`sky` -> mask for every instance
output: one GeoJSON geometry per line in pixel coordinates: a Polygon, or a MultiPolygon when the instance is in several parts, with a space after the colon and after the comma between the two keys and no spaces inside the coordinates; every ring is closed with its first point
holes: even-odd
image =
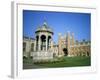
{"type": "Polygon", "coordinates": [[[74,33],[75,40],[77,40],[82,41],[83,39],[88,40],[92,39],[91,38],[91,14],[89,13],[83,13],[67,12],[59,12],[43,11],[39,11],[27,10],[23,10],[23,36],[32,37],[30,38],[35,38],[35,31],[38,27],[43,25],[44,21],[46,20],[46,21],[48,25],[48,26],[52,28],[54,32],[53,38],[54,42],[58,42],[58,33],[61,33],[62,35],[67,34],[68,30],[69,31],[72,33],[74,33]]]}

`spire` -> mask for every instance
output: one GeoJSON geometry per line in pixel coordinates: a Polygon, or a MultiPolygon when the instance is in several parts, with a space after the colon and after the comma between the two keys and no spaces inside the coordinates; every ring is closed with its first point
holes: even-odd
{"type": "Polygon", "coordinates": [[[45,18],[44,17],[44,21],[43,26],[47,28],[47,22],[45,18]]]}
{"type": "Polygon", "coordinates": [[[45,20],[43,24],[44,25],[48,26],[47,25],[47,22],[45,20]]]}
{"type": "Polygon", "coordinates": [[[71,37],[72,35],[72,42],[71,42],[73,46],[75,41],[74,40],[74,33],[72,33],[71,37]]]}

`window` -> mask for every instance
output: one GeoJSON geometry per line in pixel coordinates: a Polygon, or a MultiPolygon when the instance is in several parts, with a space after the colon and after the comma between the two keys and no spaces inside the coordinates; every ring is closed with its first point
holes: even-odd
{"type": "Polygon", "coordinates": [[[26,42],[24,42],[23,45],[23,50],[25,53],[26,49],[26,42]]]}
{"type": "Polygon", "coordinates": [[[32,43],[31,46],[31,51],[34,51],[34,43],[32,43]]]}

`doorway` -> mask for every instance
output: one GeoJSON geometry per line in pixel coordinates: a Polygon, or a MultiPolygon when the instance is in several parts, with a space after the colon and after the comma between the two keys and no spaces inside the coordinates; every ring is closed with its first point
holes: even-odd
{"type": "Polygon", "coordinates": [[[67,48],[63,48],[64,55],[67,56],[68,56],[68,52],[67,48]]]}

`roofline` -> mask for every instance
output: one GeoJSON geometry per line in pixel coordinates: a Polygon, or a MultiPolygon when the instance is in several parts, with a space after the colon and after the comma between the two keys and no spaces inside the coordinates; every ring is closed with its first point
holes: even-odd
{"type": "Polygon", "coordinates": [[[50,31],[40,30],[42,31],[38,30],[40,31],[35,31],[35,33],[42,32],[48,32],[54,34],[54,33],[50,31]]]}

